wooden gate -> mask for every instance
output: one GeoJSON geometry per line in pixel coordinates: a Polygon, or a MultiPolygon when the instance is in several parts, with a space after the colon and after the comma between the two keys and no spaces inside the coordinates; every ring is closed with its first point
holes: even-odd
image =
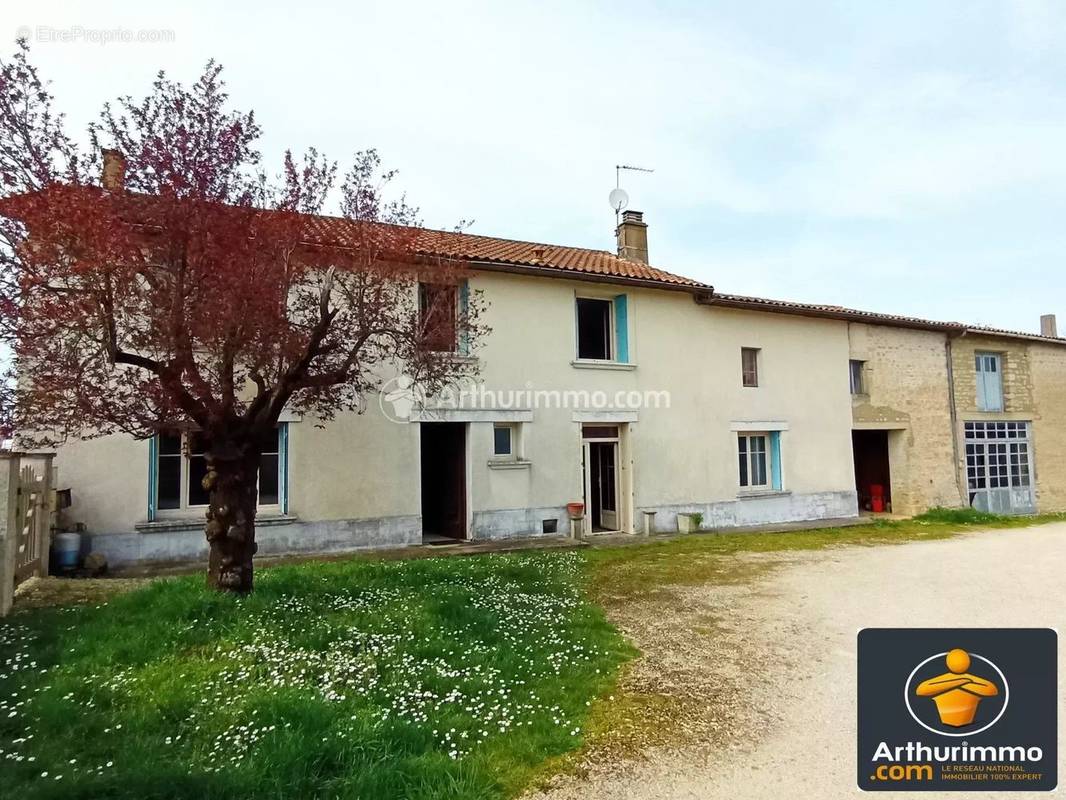
{"type": "Polygon", "coordinates": [[[47,497],[47,488],[44,476],[38,476],[33,467],[25,465],[20,471],[15,518],[15,557],[14,580],[16,586],[28,578],[43,573],[43,561],[48,543],[49,511],[47,497]]]}

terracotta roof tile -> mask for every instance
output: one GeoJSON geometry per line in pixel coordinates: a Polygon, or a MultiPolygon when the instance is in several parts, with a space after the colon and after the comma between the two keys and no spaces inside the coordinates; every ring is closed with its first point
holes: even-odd
{"type": "Polygon", "coordinates": [[[942,322],[913,317],[872,312],[835,305],[803,303],[715,292],[711,298],[704,302],[731,307],[753,309],[763,308],[768,311],[802,314],[893,326],[945,331],[983,333],[990,335],[1041,341],[1049,344],[1066,345],[1066,337],[1048,337],[1040,334],[979,326],[958,322],[942,322]]]}
{"type": "MultiPolygon", "coordinates": [[[[674,287],[711,290],[709,285],[641,263],[626,259],[607,251],[497,238],[459,232],[422,229],[416,240],[419,251],[427,255],[500,265],[582,275],[593,275],[669,285],[674,287]]],[[[352,241],[349,232],[353,223],[342,217],[308,216],[307,233],[310,243],[323,246],[344,246],[352,241]]]]}

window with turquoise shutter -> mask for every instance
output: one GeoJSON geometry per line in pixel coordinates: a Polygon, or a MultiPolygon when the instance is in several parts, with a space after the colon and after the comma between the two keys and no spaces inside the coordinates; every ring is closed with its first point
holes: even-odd
{"type": "Polygon", "coordinates": [[[154,521],[156,517],[157,503],[157,492],[158,474],[157,470],[158,452],[158,436],[152,436],[149,440],[148,502],[147,506],[148,512],[147,521],[154,521]]]}
{"type": "Polygon", "coordinates": [[[628,319],[627,296],[623,294],[615,297],[613,302],[614,308],[615,336],[617,353],[616,360],[621,363],[629,363],[628,330],[628,319]]]}
{"type": "Polygon", "coordinates": [[[1003,393],[1002,362],[1001,355],[996,353],[983,353],[977,352],[975,356],[975,363],[977,394],[977,408],[982,411],[1004,411],[1003,393]]]}
{"type": "Polygon", "coordinates": [[[773,431],[769,433],[770,441],[771,484],[773,489],[778,491],[782,490],[782,471],[781,448],[781,431],[773,431]]]}
{"type": "Polygon", "coordinates": [[[469,286],[468,281],[464,279],[459,285],[458,299],[460,320],[462,321],[462,326],[459,338],[459,352],[464,355],[469,355],[470,349],[469,328],[467,324],[467,316],[469,312],[469,286]]]}

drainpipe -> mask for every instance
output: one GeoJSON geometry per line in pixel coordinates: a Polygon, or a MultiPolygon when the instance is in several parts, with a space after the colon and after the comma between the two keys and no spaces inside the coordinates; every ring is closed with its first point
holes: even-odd
{"type": "Polygon", "coordinates": [[[968,494],[964,489],[960,464],[960,451],[958,439],[959,428],[953,366],[953,352],[952,343],[954,338],[965,336],[967,332],[964,330],[960,333],[947,332],[945,342],[946,364],[948,384],[948,395],[953,461],[953,468],[957,489],[960,499],[965,507],[969,506],[968,494]]]}

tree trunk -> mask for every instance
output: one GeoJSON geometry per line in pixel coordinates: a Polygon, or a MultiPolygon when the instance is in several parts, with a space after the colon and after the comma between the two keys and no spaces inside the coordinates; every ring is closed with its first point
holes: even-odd
{"type": "Polygon", "coordinates": [[[257,479],[260,454],[255,447],[230,445],[218,448],[210,447],[206,457],[208,470],[202,484],[210,496],[207,514],[206,535],[210,548],[208,576],[208,586],[217,590],[246,593],[253,589],[253,557],[257,549],[255,541],[255,516],[257,504],[257,479]]]}

